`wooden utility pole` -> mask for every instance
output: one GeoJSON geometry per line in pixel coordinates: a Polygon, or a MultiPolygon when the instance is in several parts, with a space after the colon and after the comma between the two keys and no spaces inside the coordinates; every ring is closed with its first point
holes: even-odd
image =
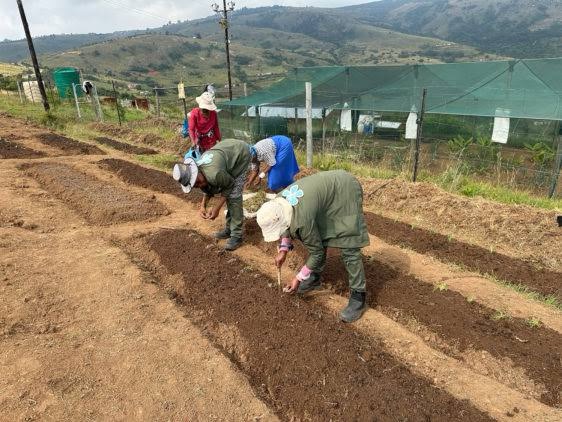
{"type": "Polygon", "coordinates": [[[415,147],[414,165],[413,176],[413,182],[417,182],[417,176],[419,164],[420,146],[422,136],[423,132],[423,122],[425,110],[425,106],[427,91],[424,87],[422,97],[421,110],[417,120],[417,133],[415,147]]]}
{"type": "Polygon", "coordinates": [[[219,5],[215,3],[212,6],[213,11],[221,16],[219,23],[223,27],[225,35],[225,45],[227,64],[228,82],[229,96],[229,100],[232,101],[232,84],[231,73],[230,50],[229,27],[228,16],[228,12],[233,12],[235,4],[231,0],[227,5],[227,0],[223,0],[223,6],[221,10],[219,5]]]}
{"type": "Polygon", "coordinates": [[[33,43],[28,24],[22,2],[21,0],[17,0],[17,3],[22,22],[26,36],[27,41],[36,77],[41,95],[44,108],[47,113],[50,109],[47,97],[41,74],[33,43]]]}

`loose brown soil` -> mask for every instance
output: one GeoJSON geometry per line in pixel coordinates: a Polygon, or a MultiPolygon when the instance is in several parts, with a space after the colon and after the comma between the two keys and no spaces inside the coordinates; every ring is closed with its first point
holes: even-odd
{"type": "Polygon", "coordinates": [[[383,421],[408,420],[476,421],[491,419],[466,402],[461,402],[410,372],[406,367],[384,352],[380,346],[341,323],[322,308],[282,294],[275,289],[268,288],[266,282],[275,283],[264,275],[253,271],[236,258],[219,251],[208,238],[186,230],[165,230],[146,237],[135,245],[135,252],[144,263],[153,261],[146,253],[146,245],[156,254],[158,262],[168,274],[173,274],[176,281],[175,290],[187,313],[246,375],[257,394],[286,419],[310,420],[363,420],[372,418],[383,421]],[[186,259],[194,251],[205,251],[193,259],[186,259]]]}
{"type": "Polygon", "coordinates": [[[551,295],[562,301],[562,273],[537,268],[530,263],[517,259],[473,245],[461,242],[438,233],[419,228],[414,228],[404,223],[390,219],[374,213],[366,212],[365,216],[369,232],[385,241],[412,249],[419,253],[430,255],[440,260],[461,265],[469,270],[491,275],[506,281],[517,284],[521,284],[544,295],[551,295]]]}
{"type": "Polygon", "coordinates": [[[141,147],[122,142],[117,141],[113,139],[105,137],[96,137],[95,140],[99,143],[110,147],[123,152],[131,154],[142,155],[150,155],[157,154],[157,151],[149,148],[141,147]]]}
{"type": "MultiPolygon", "coordinates": [[[[421,282],[410,276],[401,273],[387,265],[374,259],[366,258],[364,262],[367,282],[369,304],[403,323],[412,318],[447,342],[451,346],[442,350],[456,358],[467,349],[483,350],[500,359],[509,358],[516,367],[524,368],[531,379],[545,386],[546,392],[539,397],[543,403],[557,407],[560,403],[560,380],[562,380],[562,337],[556,332],[545,327],[532,328],[523,320],[508,317],[500,320],[494,320],[496,311],[474,302],[470,302],[460,294],[448,290],[440,291],[428,284],[421,282]]],[[[337,294],[347,294],[349,289],[347,273],[336,250],[329,250],[328,258],[323,275],[324,282],[329,284],[337,294]]],[[[275,245],[264,243],[258,226],[253,220],[246,224],[247,241],[274,255],[275,245]]],[[[289,265],[295,270],[303,264],[307,254],[306,249],[297,241],[289,265]]]]}
{"type": "Polygon", "coordinates": [[[16,142],[6,139],[0,138],[0,159],[9,159],[32,158],[41,158],[47,155],[43,152],[37,151],[26,147],[16,142]]]}
{"type": "Polygon", "coordinates": [[[181,199],[196,204],[200,204],[202,197],[202,192],[198,189],[194,189],[188,194],[183,193],[179,184],[170,175],[158,170],[147,168],[124,160],[116,159],[104,159],[98,163],[100,168],[114,173],[122,180],[129,184],[162,193],[173,195],[181,199]]]}
{"type": "Polygon", "coordinates": [[[556,220],[557,212],[523,205],[504,204],[479,198],[470,198],[449,193],[429,183],[413,183],[398,179],[389,180],[361,179],[364,192],[364,205],[367,210],[433,231],[452,236],[466,243],[475,244],[498,251],[503,254],[532,262],[549,269],[557,271],[562,267],[562,231],[557,227],[556,220]]]}
{"type": "Polygon", "coordinates": [[[52,133],[44,133],[37,136],[37,139],[42,143],[48,146],[54,147],[63,151],[65,155],[106,155],[102,150],[95,146],[80,142],[70,138],[52,133]]]}
{"type": "Polygon", "coordinates": [[[131,221],[142,221],[169,214],[165,207],[156,200],[154,196],[151,198],[132,193],[115,186],[109,185],[95,178],[78,171],[67,165],[55,163],[38,163],[36,164],[25,164],[19,167],[27,174],[37,179],[43,188],[68,204],[82,215],[88,222],[98,225],[107,225],[131,221]]]}

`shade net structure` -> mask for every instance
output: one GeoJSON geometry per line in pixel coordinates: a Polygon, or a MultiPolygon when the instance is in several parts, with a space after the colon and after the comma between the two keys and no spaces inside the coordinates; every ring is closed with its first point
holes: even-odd
{"type": "Polygon", "coordinates": [[[264,90],[223,104],[223,106],[251,106],[274,105],[285,107],[302,107],[305,103],[304,82],[311,82],[313,91],[313,106],[331,109],[345,109],[408,112],[419,108],[423,88],[428,91],[426,109],[428,113],[491,117],[500,115],[506,117],[555,120],[562,120],[562,59],[539,59],[535,60],[525,60],[440,64],[425,64],[390,66],[362,66],[295,68],[281,81],[264,90]]]}

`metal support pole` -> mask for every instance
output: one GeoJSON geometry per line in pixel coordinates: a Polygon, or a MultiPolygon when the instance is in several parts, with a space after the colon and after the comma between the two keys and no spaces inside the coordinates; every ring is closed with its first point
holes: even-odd
{"type": "Polygon", "coordinates": [[[115,87],[115,82],[116,81],[112,80],[112,86],[115,100],[116,108],[117,115],[119,124],[121,127],[121,123],[122,124],[120,111],[118,94],[115,87]]]}
{"type": "Polygon", "coordinates": [[[424,87],[422,97],[421,110],[417,120],[417,133],[415,147],[414,163],[413,178],[413,182],[417,182],[417,177],[419,164],[420,146],[421,141],[423,133],[423,122],[425,110],[425,104],[427,91],[424,87]]]}
{"type": "Polygon", "coordinates": [[[312,168],[313,164],[313,148],[312,125],[312,86],[311,82],[305,82],[306,100],[306,139],[307,151],[306,155],[307,159],[306,163],[307,167],[312,168]]]}
{"type": "Polygon", "coordinates": [[[298,140],[298,109],[296,106],[294,109],[294,130],[295,134],[294,138],[294,142],[297,142],[298,140]]]}
{"type": "Polygon", "coordinates": [[[324,107],[322,110],[322,153],[324,153],[325,149],[326,129],[326,110],[324,107]]]}
{"type": "Polygon", "coordinates": [[[78,98],[76,88],[77,85],[73,83],[72,82],[73,93],[75,101],[75,103],[77,111],[78,118],[81,119],[81,113],[78,98]]]}
{"type": "Polygon", "coordinates": [[[42,75],[41,74],[33,43],[23,5],[21,0],[17,0],[17,4],[24,29],[35,73],[41,95],[44,109],[47,113],[50,109],[50,108],[45,89],[43,85],[42,75]]]}
{"type": "Polygon", "coordinates": [[[549,193],[549,198],[553,198],[553,197],[556,192],[558,181],[560,177],[560,173],[562,165],[562,130],[560,126],[560,121],[558,124],[558,143],[557,150],[555,158],[553,175],[551,187],[549,193]]]}

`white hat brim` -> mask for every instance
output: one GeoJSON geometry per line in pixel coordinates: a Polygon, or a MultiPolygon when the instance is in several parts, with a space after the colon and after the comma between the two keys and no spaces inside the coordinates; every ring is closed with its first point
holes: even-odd
{"type": "Polygon", "coordinates": [[[207,101],[200,96],[196,97],[196,101],[200,109],[204,109],[212,111],[216,111],[218,109],[217,108],[216,104],[212,101],[207,101]]]}

